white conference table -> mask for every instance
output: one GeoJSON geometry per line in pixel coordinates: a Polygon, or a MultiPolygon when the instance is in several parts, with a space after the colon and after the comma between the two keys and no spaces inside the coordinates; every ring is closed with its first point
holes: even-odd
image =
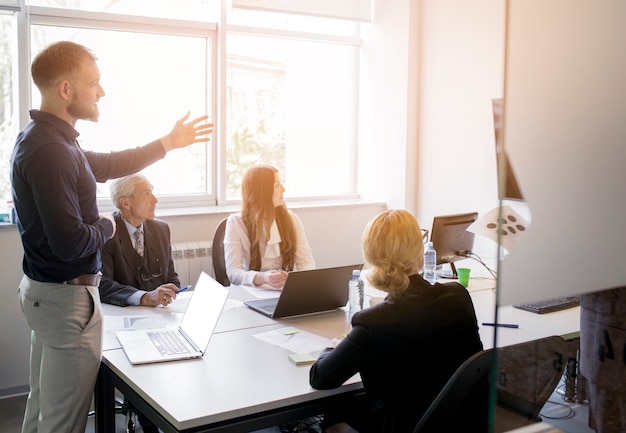
{"type": "Polygon", "coordinates": [[[165,320],[169,325],[178,323],[191,294],[182,295],[167,308],[121,307],[102,305],[105,316],[105,346],[96,394],[96,432],[114,432],[114,388],[118,390],[165,432],[207,431],[222,432],[239,432],[250,431],[321,413],[326,409],[363,393],[360,377],[356,375],[339,388],[331,390],[316,390],[310,387],[308,378],[310,365],[294,366],[287,357],[291,352],[281,347],[256,339],[253,335],[290,327],[323,337],[328,346],[333,337],[340,337],[350,330],[345,309],[276,320],[263,316],[242,305],[240,300],[255,297],[240,287],[231,286],[231,297],[219,321],[206,353],[202,359],[168,362],[137,366],[131,365],[113,335],[106,327],[109,316],[148,315],[165,320]]]}
{"type": "MultiPolygon", "coordinates": [[[[329,339],[345,335],[350,329],[345,308],[327,312],[276,320],[268,318],[245,307],[239,301],[255,297],[241,287],[231,286],[231,296],[203,359],[134,366],[130,364],[111,332],[105,332],[105,348],[96,393],[96,429],[98,433],[115,431],[114,390],[118,390],[165,432],[246,432],[321,413],[327,408],[363,394],[362,385],[358,374],[337,389],[320,391],[309,387],[309,365],[295,366],[288,359],[289,350],[257,339],[254,335],[290,326],[329,339]]],[[[501,323],[517,323],[518,329],[484,327],[481,322],[493,322],[495,307],[495,280],[485,277],[471,278],[468,289],[475,306],[481,338],[485,348],[493,347],[495,331],[499,347],[549,336],[569,334],[579,331],[579,308],[543,315],[534,314],[508,306],[499,308],[498,319],[501,323]]],[[[190,294],[181,296],[167,308],[121,307],[103,305],[106,326],[106,316],[133,315],[156,315],[171,324],[179,322],[190,294]]],[[[385,295],[366,285],[368,298],[385,295]]]]}

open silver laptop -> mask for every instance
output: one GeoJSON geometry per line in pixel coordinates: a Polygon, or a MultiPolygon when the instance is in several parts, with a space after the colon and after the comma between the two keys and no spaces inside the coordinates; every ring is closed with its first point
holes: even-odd
{"type": "Polygon", "coordinates": [[[273,318],[277,318],[324,311],[334,309],[345,306],[348,300],[348,282],[351,277],[353,269],[361,269],[362,264],[353,265],[330,268],[323,268],[311,270],[290,272],[278,298],[262,299],[244,302],[246,306],[260,313],[273,318]]]}
{"type": "Polygon", "coordinates": [[[204,272],[201,272],[178,329],[157,328],[115,332],[116,336],[131,364],[141,364],[197,358],[202,357],[207,349],[214,330],[227,299],[230,291],[204,272]]]}

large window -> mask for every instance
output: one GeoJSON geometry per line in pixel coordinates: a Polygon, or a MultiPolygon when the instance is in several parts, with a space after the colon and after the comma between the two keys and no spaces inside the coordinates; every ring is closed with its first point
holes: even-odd
{"type": "Polygon", "coordinates": [[[249,166],[260,162],[275,165],[282,175],[287,197],[349,196],[356,194],[357,109],[359,49],[358,26],[349,21],[235,9],[229,16],[230,27],[227,35],[226,120],[226,170],[229,174],[227,186],[227,199],[239,198],[242,173],[249,166]]]}
{"type": "MultiPolygon", "coordinates": [[[[72,40],[91,48],[98,58],[102,85],[106,94],[99,103],[100,113],[100,122],[80,121],[77,125],[81,146],[86,149],[106,152],[141,145],[167,134],[173,126],[175,121],[190,110],[192,118],[210,112],[209,100],[212,93],[209,87],[210,77],[207,68],[211,40],[209,35],[175,35],[128,31],[133,28],[129,25],[125,31],[79,27],[90,22],[72,22],[72,27],[31,24],[31,50],[35,54],[51,42],[59,40],[72,40]]],[[[183,196],[194,195],[198,198],[212,196],[211,186],[207,177],[210,172],[210,144],[198,143],[184,149],[172,151],[166,158],[142,170],[154,185],[158,196],[183,196]]],[[[33,87],[33,107],[39,107],[39,92],[33,87]]],[[[99,196],[108,197],[108,185],[99,185],[99,196]]]]}
{"type": "Polygon", "coordinates": [[[272,164],[278,168],[283,176],[287,196],[315,196],[355,192],[354,177],[355,132],[356,124],[356,87],[353,82],[355,63],[355,47],[306,41],[233,34],[228,36],[227,116],[227,170],[230,175],[228,198],[239,197],[241,174],[247,166],[261,162],[272,164]]]}
{"type": "MultiPolygon", "coordinates": [[[[89,47],[97,56],[105,95],[100,102],[100,119],[98,123],[81,121],[76,125],[83,148],[98,151],[110,151],[144,144],[168,133],[176,120],[189,111],[192,117],[207,113],[216,124],[216,132],[210,141],[172,152],[163,160],[143,170],[153,183],[162,207],[199,206],[234,203],[239,200],[242,175],[246,168],[257,163],[272,164],[280,170],[289,198],[323,199],[356,196],[360,25],[351,20],[231,8],[224,13],[218,8],[231,2],[192,0],[173,2],[133,0],[25,0],[0,15],[0,50],[4,59],[15,59],[21,70],[9,61],[0,63],[0,198],[3,202],[10,198],[9,169],[8,162],[17,132],[28,122],[27,109],[40,107],[40,95],[30,79],[29,67],[33,56],[49,43],[59,40],[71,40],[89,47]]],[[[107,184],[98,186],[102,205],[109,205],[107,184]]]]}

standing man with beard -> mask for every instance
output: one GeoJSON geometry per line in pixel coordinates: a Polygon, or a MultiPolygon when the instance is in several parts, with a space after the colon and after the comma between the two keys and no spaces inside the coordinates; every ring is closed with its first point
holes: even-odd
{"type": "Polygon", "coordinates": [[[186,123],[188,114],[177,122],[169,134],[144,146],[118,152],[98,153],[83,150],[76,140],[79,134],[74,127],[79,119],[97,121],[99,116],[97,103],[105,94],[100,82],[100,74],[94,54],[84,46],[68,41],[61,41],[47,47],[35,57],[31,66],[32,77],[42,96],[40,109],[30,111],[32,120],[18,136],[11,158],[11,178],[13,199],[18,219],[17,223],[24,251],[23,262],[24,275],[18,290],[20,305],[31,330],[30,387],[22,429],[23,433],[84,432],[101,357],[102,341],[102,314],[98,289],[101,263],[99,250],[115,234],[116,224],[112,216],[99,213],[96,200],[96,183],[134,173],[164,157],[168,151],[208,140],[214,125],[205,123],[207,116],[202,116],[186,123]]]}

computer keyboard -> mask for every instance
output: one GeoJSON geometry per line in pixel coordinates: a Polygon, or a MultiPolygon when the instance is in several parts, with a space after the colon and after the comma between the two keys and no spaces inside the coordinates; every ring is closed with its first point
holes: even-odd
{"type": "Polygon", "coordinates": [[[543,314],[567,309],[576,307],[580,305],[580,296],[567,296],[559,297],[537,302],[518,304],[513,307],[539,314],[543,314]]]}
{"type": "Polygon", "coordinates": [[[173,331],[169,330],[160,331],[148,332],[149,337],[162,355],[170,355],[176,353],[188,353],[189,349],[179,340],[179,335],[173,331]]]}

